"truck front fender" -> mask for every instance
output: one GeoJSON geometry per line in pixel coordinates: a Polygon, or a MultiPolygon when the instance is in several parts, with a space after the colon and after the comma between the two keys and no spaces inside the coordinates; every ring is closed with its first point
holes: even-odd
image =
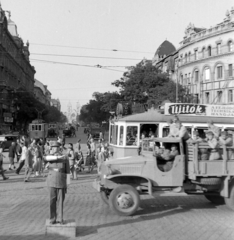
{"type": "Polygon", "coordinates": [[[106,177],[106,178],[102,180],[101,184],[104,188],[113,189],[119,185],[122,184],[127,184],[135,186],[140,185],[140,183],[144,182],[147,183],[148,194],[151,195],[152,195],[152,185],[151,180],[145,177],[140,176],[136,175],[129,175],[117,174],[115,175],[110,175],[106,177]],[[128,181],[125,181],[126,180],[128,181]]]}

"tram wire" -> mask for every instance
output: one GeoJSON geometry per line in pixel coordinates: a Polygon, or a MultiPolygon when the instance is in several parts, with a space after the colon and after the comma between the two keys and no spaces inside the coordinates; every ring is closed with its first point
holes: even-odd
{"type": "Polygon", "coordinates": [[[120,52],[127,52],[136,53],[140,53],[155,54],[151,52],[135,51],[128,50],[114,49],[109,49],[93,48],[86,47],[74,46],[68,46],[62,45],[46,44],[34,43],[30,43],[30,45],[47,46],[53,47],[70,48],[74,48],[83,49],[92,50],[103,51],[120,52]]]}

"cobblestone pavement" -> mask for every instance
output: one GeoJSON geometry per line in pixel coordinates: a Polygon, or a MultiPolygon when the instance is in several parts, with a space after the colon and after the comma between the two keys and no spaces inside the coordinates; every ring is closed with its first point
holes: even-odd
{"type": "MultiPolygon", "coordinates": [[[[96,178],[96,174],[81,173],[77,181],[72,181],[69,187],[65,202],[65,219],[75,219],[77,226],[77,239],[87,240],[106,239],[119,239],[123,240],[127,239],[154,240],[164,239],[194,240],[192,239],[206,240],[223,239],[228,240],[234,239],[234,213],[224,206],[217,206],[210,203],[202,196],[169,196],[157,197],[143,196],[139,211],[133,217],[120,217],[110,211],[107,205],[102,202],[97,192],[92,187],[92,181],[96,178]]],[[[45,236],[45,221],[48,216],[48,198],[47,189],[45,186],[45,178],[41,177],[33,178],[31,182],[27,183],[23,183],[23,175],[14,175],[13,172],[8,174],[11,178],[6,181],[0,180],[0,240],[27,240],[54,239],[63,240],[68,238],[58,236],[52,237],[45,236]]]]}

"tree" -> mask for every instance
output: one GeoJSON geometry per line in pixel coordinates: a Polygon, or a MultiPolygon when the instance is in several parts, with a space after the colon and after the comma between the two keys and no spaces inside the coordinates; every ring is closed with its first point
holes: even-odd
{"type": "MultiPolygon", "coordinates": [[[[133,102],[140,103],[145,103],[149,102],[153,103],[157,105],[161,104],[161,102],[167,99],[173,102],[177,101],[176,100],[176,84],[169,78],[169,74],[163,73],[155,67],[153,66],[151,61],[145,61],[143,60],[135,66],[128,68],[128,72],[124,73],[122,78],[113,82],[112,84],[120,88],[120,92],[123,99],[131,103],[133,102]]],[[[185,93],[185,89],[180,85],[178,85],[178,91],[180,96],[185,93]]]]}
{"type": "Polygon", "coordinates": [[[79,118],[79,120],[84,122],[87,123],[95,122],[100,123],[103,121],[108,121],[110,115],[110,111],[115,111],[117,104],[122,101],[122,96],[117,92],[107,92],[103,93],[95,92],[94,91],[93,96],[94,99],[90,100],[88,104],[82,106],[79,118]]]}

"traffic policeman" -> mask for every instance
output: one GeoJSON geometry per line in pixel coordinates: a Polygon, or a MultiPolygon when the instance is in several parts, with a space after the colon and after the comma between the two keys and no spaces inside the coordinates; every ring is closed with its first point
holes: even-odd
{"type": "Polygon", "coordinates": [[[62,156],[60,152],[60,144],[56,141],[52,141],[51,146],[51,154],[47,156],[45,156],[45,161],[49,161],[49,171],[47,179],[47,185],[49,189],[50,203],[50,223],[55,225],[56,221],[62,224],[64,224],[63,213],[63,205],[65,197],[66,191],[67,193],[67,174],[70,174],[70,169],[69,162],[66,156],[62,156]],[[58,206],[58,216],[57,213],[57,207],[55,206],[58,206]]]}

